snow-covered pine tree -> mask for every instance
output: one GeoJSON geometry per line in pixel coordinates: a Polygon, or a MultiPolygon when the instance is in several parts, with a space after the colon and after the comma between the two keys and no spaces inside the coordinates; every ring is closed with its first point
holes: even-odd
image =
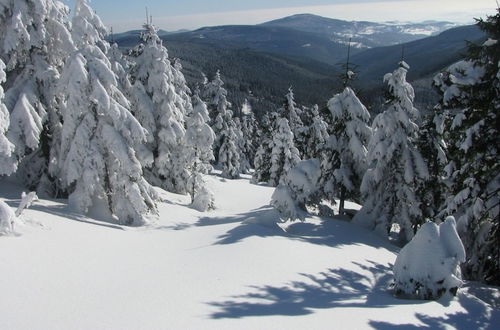
{"type": "MultiPolygon", "coordinates": [[[[212,145],[215,138],[213,131],[207,123],[210,119],[206,105],[195,92],[192,103],[193,109],[186,121],[187,125],[186,136],[186,143],[189,149],[188,158],[188,168],[190,173],[190,177],[188,183],[188,191],[191,196],[192,203],[200,199],[200,195],[207,193],[206,184],[203,179],[202,174],[208,174],[212,169],[210,162],[214,159],[212,145]]],[[[201,205],[196,205],[198,210],[203,211],[211,207],[210,202],[213,203],[213,198],[204,201],[209,201],[209,203],[198,203],[201,205]]]]}
{"type": "Polygon", "coordinates": [[[449,163],[446,168],[447,176],[450,186],[450,194],[447,199],[447,212],[455,216],[458,230],[466,249],[467,260],[463,268],[464,274],[467,278],[500,285],[500,170],[499,153],[500,101],[500,8],[496,14],[478,21],[478,25],[489,37],[482,45],[470,44],[465,60],[456,63],[435,78],[435,83],[441,90],[443,98],[440,105],[447,110],[453,119],[448,129],[448,149],[449,163]]]}
{"type": "Polygon", "coordinates": [[[240,121],[241,123],[241,132],[242,136],[241,149],[241,155],[243,160],[240,162],[242,166],[242,173],[248,173],[250,169],[254,167],[254,160],[256,151],[258,146],[256,142],[257,138],[257,123],[251,107],[249,102],[245,98],[241,111],[242,116],[240,121]]]}
{"type": "Polygon", "coordinates": [[[185,134],[184,122],[187,110],[185,95],[179,95],[179,91],[189,90],[186,86],[182,87],[181,72],[174,68],[168,58],[168,52],[158,35],[155,27],[151,24],[145,24],[145,30],[142,35],[143,43],[135,48],[131,53],[131,58],[134,62],[131,74],[134,87],[134,98],[138,105],[134,108],[136,117],[148,131],[152,138],[148,139],[148,145],[154,156],[154,164],[147,176],[151,183],[161,186],[170,191],[178,193],[186,193],[189,174],[187,170],[186,147],[184,138],[185,134]]]}
{"type": "Polygon", "coordinates": [[[431,113],[427,115],[420,127],[419,135],[418,148],[422,155],[428,167],[429,175],[428,179],[422,181],[419,185],[418,190],[418,194],[422,196],[422,210],[424,219],[431,220],[437,218],[441,213],[447,191],[444,178],[445,174],[444,169],[447,163],[447,146],[444,139],[445,119],[445,115],[440,107],[435,107],[431,113]]]}
{"type": "Polygon", "coordinates": [[[67,56],[75,49],[69,32],[69,9],[60,2],[53,0],[5,0],[0,3],[0,57],[6,65],[5,104],[10,114],[10,123],[7,135],[15,147],[15,160],[21,162],[18,167],[18,175],[30,189],[51,193],[54,183],[51,177],[55,175],[58,148],[52,148],[59,143],[60,131],[60,117],[57,104],[56,87],[60,72],[67,56]]]}
{"type": "Polygon", "coordinates": [[[413,106],[414,92],[412,87],[406,80],[408,65],[404,62],[400,62],[398,69],[385,75],[384,80],[388,85],[388,98],[385,111],[375,118],[372,126],[373,134],[368,147],[368,161],[370,165],[362,180],[361,191],[365,201],[362,208],[353,219],[354,223],[359,223],[377,231],[381,234],[387,236],[395,223],[399,226],[399,241],[404,242],[410,241],[418,228],[423,222],[421,206],[421,196],[416,195],[416,189],[421,181],[429,177],[426,164],[417,148],[418,128],[416,121],[420,112],[413,106]]]}
{"type": "Polygon", "coordinates": [[[60,89],[62,96],[62,111],[63,118],[62,135],[59,155],[60,177],[63,185],[69,192],[69,203],[82,212],[86,212],[97,203],[104,201],[121,224],[141,225],[147,222],[147,215],[157,210],[154,201],[157,197],[154,190],[143,177],[141,165],[135,155],[133,146],[146,139],[145,131],[128,110],[128,101],[119,90],[116,76],[106,55],[103,51],[107,49],[107,44],[102,38],[105,29],[99,18],[88,5],[86,0],[77,0],[73,20],[73,38],[76,42],[77,50],[70,56],[60,78],[60,89]]]}
{"type": "MultiPolygon", "coordinates": [[[[130,104],[129,108],[131,113],[136,117],[146,130],[147,134],[147,141],[151,143],[153,136],[148,132],[153,131],[154,123],[154,118],[152,114],[151,100],[146,94],[142,85],[140,82],[133,86],[130,79],[130,72],[132,64],[124,55],[116,43],[111,45],[106,55],[110,62],[112,70],[116,75],[118,84],[118,88],[128,100],[130,104]]],[[[138,141],[134,148],[136,156],[144,168],[151,167],[154,161],[153,153],[143,141],[138,141]]]]}
{"type": "Polygon", "coordinates": [[[6,78],[5,71],[5,66],[4,62],[0,58],[0,176],[5,175],[10,175],[17,170],[17,161],[14,156],[14,146],[8,139],[6,135],[7,131],[9,127],[10,119],[9,113],[3,102],[4,96],[4,91],[1,85],[5,82],[6,78]]]}
{"type": "Polygon", "coordinates": [[[288,124],[288,120],[285,118],[279,118],[276,123],[276,128],[273,134],[273,140],[271,158],[271,163],[269,184],[272,186],[276,186],[281,183],[283,178],[290,170],[293,167],[300,161],[300,157],[298,149],[294,146],[294,136],[288,124]]]}
{"type": "Polygon", "coordinates": [[[226,113],[231,106],[231,104],[227,99],[227,90],[223,87],[224,83],[221,78],[220,70],[217,71],[212,81],[206,83],[203,87],[202,95],[207,104],[211,121],[211,126],[216,136],[213,147],[215,158],[215,163],[219,163],[219,153],[222,143],[222,131],[226,129],[225,120],[232,119],[232,111],[230,116],[226,113]]]}
{"type": "Polygon", "coordinates": [[[271,205],[278,210],[283,220],[289,220],[304,219],[303,215],[307,212],[306,205],[311,201],[315,201],[317,192],[319,188],[318,182],[321,174],[319,159],[307,159],[299,162],[284,175],[282,182],[278,185],[273,194],[271,200],[271,205]]]}
{"type": "Polygon", "coordinates": [[[370,114],[351,88],[347,86],[342,93],[336,94],[328,103],[328,108],[332,116],[332,138],[328,140],[326,147],[328,150],[325,155],[333,158],[324,157],[322,166],[323,170],[323,184],[329,198],[336,197],[340,198],[340,205],[339,212],[343,213],[345,200],[350,199],[355,201],[359,201],[359,190],[363,176],[367,168],[367,147],[371,137],[372,132],[369,126],[370,114]]]}
{"type": "Polygon", "coordinates": [[[224,83],[222,80],[220,70],[217,70],[214,77],[211,81],[205,81],[202,92],[202,96],[205,100],[209,109],[209,113],[212,121],[212,123],[220,112],[224,112],[227,108],[231,106],[227,99],[228,91],[223,87],[224,83]]]}
{"type": "MultiPolygon", "coordinates": [[[[270,179],[271,159],[273,140],[272,131],[273,133],[273,126],[269,113],[265,113],[263,117],[261,122],[259,135],[260,139],[260,144],[257,149],[254,160],[254,173],[252,178],[252,182],[257,183],[264,182],[268,182],[270,179]]],[[[270,114],[276,119],[277,113],[270,114]]]]}
{"type": "Polygon", "coordinates": [[[294,95],[292,87],[290,87],[287,94],[285,96],[285,100],[282,107],[278,111],[280,118],[286,118],[291,131],[294,137],[294,143],[302,156],[304,153],[304,125],[301,119],[301,111],[298,107],[294,99],[294,95]]]}
{"type": "Polygon", "coordinates": [[[321,117],[318,110],[318,106],[314,105],[310,110],[310,122],[304,129],[304,158],[309,159],[315,158],[320,159],[325,145],[329,138],[328,130],[328,126],[324,120],[321,117]]]}
{"type": "Polygon", "coordinates": [[[217,118],[222,118],[222,126],[223,128],[220,132],[219,140],[221,144],[218,155],[218,165],[222,167],[222,176],[226,178],[233,179],[239,178],[241,168],[240,161],[240,152],[238,144],[239,137],[241,136],[235,123],[232,118],[232,110],[226,110],[225,115],[219,114],[217,118]]]}

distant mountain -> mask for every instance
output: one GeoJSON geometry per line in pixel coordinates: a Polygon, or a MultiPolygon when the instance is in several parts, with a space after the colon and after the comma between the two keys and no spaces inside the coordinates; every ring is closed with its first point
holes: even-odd
{"type": "Polygon", "coordinates": [[[285,27],[240,25],[232,25],[228,26],[219,26],[202,28],[194,31],[165,36],[164,40],[171,41],[188,41],[196,43],[201,41],[206,44],[230,44],[239,48],[249,48],[254,50],[286,56],[303,57],[330,64],[334,64],[347,53],[347,46],[343,43],[333,42],[329,39],[314,33],[301,31],[285,27]]]}
{"type": "Polygon", "coordinates": [[[369,86],[381,81],[384,74],[393,70],[403,55],[405,60],[410,66],[408,77],[412,81],[434,73],[440,70],[461,58],[465,50],[467,41],[474,42],[478,42],[485,38],[484,34],[476,25],[470,25],[453,28],[443,32],[438,35],[406,43],[402,45],[398,45],[369,49],[363,52],[355,54],[351,57],[351,62],[358,65],[359,77],[365,86],[369,86]]]}
{"type": "Polygon", "coordinates": [[[358,48],[371,48],[399,44],[416,40],[437,34],[458,25],[450,22],[445,22],[429,21],[421,23],[408,23],[394,22],[378,23],[362,21],[347,21],[328,18],[310,14],[299,14],[268,22],[261,24],[262,26],[283,27],[306,32],[314,33],[337,43],[346,43],[352,37],[352,44],[358,48]]]}
{"type": "MultiPolygon", "coordinates": [[[[346,45],[328,39],[323,32],[300,31],[297,26],[297,18],[310,19],[312,15],[296,15],[281,21],[295,21],[295,27],[272,26],[281,20],[254,26],[228,26],[208,27],[193,31],[172,34],[160,33],[171,57],[180,58],[183,65],[186,78],[192,87],[203,80],[203,73],[210,76],[218,69],[222,71],[223,78],[230,93],[230,100],[235,103],[235,110],[246,98],[250,98],[255,110],[262,112],[275,108],[282,102],[282,98],[289,86],[293,85],[298,103],[325,105],[327,99],[340,90],[339,68],[336,64],[345,61],[347,50],[346,45]]],[[[475,26],[464,26],[451,29],[436,35],[409,42],[404,44],[404,57],[411,67],[408,78],[412,81],[418,80],[417,101],[426,104],[432,103],[429,77],[460,58],[466,46],[466,40],[479,42],[485,35],[475,26]]],[[[401,59],[403,45],[394,45],[364,49],[353,49],[351,62],[359,66],[355,87],[360,88],[361,96],[367,104],[376,107],[382,93],[383,77],[385,73],[393,71],[401,59]]],[[[138,45],[140,31],[131,32],[113,36],[115,40],[123,49],[138,45]]],[[[422,29],[431,35],[435,26],[448,23],[430,22],[429,28],[422,29]]],[[[349,26],[350,22],[326,19],[323,21],[331,25],[332,21],[349,26]]],[[[323,20],[313,15],[314,21],[323,20]]]]}

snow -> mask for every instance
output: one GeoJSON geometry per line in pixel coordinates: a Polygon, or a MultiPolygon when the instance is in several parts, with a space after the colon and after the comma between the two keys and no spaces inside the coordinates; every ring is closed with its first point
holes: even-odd
{"type": "MultiPolygon", "coordinates": [[[[393,328],[399,325],[410,327],[477,329],[492,328],[500,322],[500,311],[471,294],[480,291],[483,296],[498,297],[498,289],[472,286],[453,299],[425,302],[395,299],[389,289],[397,248],[372,233],[345,221],[309,216],[306,221],[277,226],[278,213],[268,205],[274,188],[249,183],[249,175],[237,180],[225,180],[218,176],[208,176],[209,186],[215,194],[216,209],[205,214],[188,207],[191,197],[168,193],[158,189],[159,196],[167,201],[158,204],[159,218],[157,223],[144,227],[124,227],[74,213],[67,206],[66,200],[40,200],[23,213],[24,221],[15,227],[21,235],[0,237],[0,289],[1,329],[258,329],[393,328]]],[[[21,187],[0,180],[0,198],[15,209],[20,201],[21,187]]]]}
{"type": "Polygon", "coordinates": [[[454,217],[449,217],[438,226],[433,222],[428,222],[422,225],[413,239],[401,251],[396,260],[394,268],[396,292],[412,297],[413,296],[422,299],[436,299],[443,295],[451,294],[455,295],[457,288],[461,287],[463,283],[461,277],[459,265],[465,261],[465,250],[456,230],[456,223],[454,217]]]}
{"type": "Polygon", "coordinates": [[[498,41],[490,38],[488,38],[483,44],[483,46],[489,47],[497,44],[498,41]]]}

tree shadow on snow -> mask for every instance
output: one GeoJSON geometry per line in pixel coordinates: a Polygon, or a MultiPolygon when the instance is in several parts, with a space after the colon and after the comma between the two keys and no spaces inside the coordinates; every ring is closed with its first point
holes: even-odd
{"type": "Polygon", "coordinates": [[[370,321],[370,325],[375,329],[385,330],[406,329],[449,329],[450,327],[454,329],[469,329],[473,330],[478,329],[498,329],[500,322],[500,310],[488,307],[485,303],[481,302],[478,298],[472,296],[459,293],[458,300],[465,312],[460,312],[453,314],[447,314],[443,317],[431,317],[427,315],[419,313],[415,314],[416,318],[423,324],[418,325],[412,324],[393,324],[388,322],[378,321],[370,321]]]}
{"type": "Polygon", "coordinates": [[[371,246],[378,248],[384,248],[393,252],[397,252],[398,248],[370,231],[350,223],[326,217],[314,222],[303,222],[299,221],[288,224],[282,226],[278,225],[280,217],[279,213],[271,206],[264,206],[249,212],[227,217],[204,217],[198,220],[195,226],[211,226],[235,223],[240,223],[237,227],[233,228],[220,236],[214,244],[232,244],[237,243],[249,237],[255,236],[262,237],[279,236],[308,243],[333,247],[345,245],[354,245],[359,244],[371,246]]]}
{"type": "Polygon", "coordinates": [[[398,300],[391,295],[389,288],[392,277],[392,265],[383,265],[368,261],[364,264],[353,263],[361,269],[361,273],[345,269],[330,269],[317,275],[305,274],[300,274],[305,280],[292,282],[282,287],[272,286],[251,286],[253,292],[234,297],[230,300],[222,302],[209,302],[211,306],[217,307],[219,310],[210,316],[215,319],[278,315],[287,316],[294,316],[311,314],[316,309],[340,308],[355,307],[386,308],[396,304],[414,304],[420,302],[407,300],[398,300]]]}
{"type": "Polygon", "coordinates": [[[53,205],[49,206],[45,205],[37,205],[36,203],[29,208],[39,211],[44,212],[64,218],[71,220],[102,227],[118,230],[125,230],[122,226],[113,224],[109,218],[91,218],[71,210],[70,207],[65,204],[53,205]]]}
{"type": "Polygon", "coordinates": [[[213,244],[233,244],[252,236],[266,237],[271,236],[284,236],[287,234],[276,224],[276,219],[279,219],[279,215],[275,209],[270,206],[265,206],[260,208],[244,213],[233,216],[225,217],[202,217],[194,226],[211,226],[235,223],[240,223],[240,225],[230,230],[226,233],[218,237],[218,241],[213,244]]]}

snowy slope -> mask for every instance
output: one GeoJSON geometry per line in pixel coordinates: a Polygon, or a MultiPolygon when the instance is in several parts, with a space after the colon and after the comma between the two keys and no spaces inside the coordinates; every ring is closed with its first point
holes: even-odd
{"type": "MultiPolygon", "coordinates": [[[[249,184],[248,178],[229,181],[214,176],[209,178],[216,197],[217,210],[207,213],[200,213],[185,206],[189,200],[184,196],[162,193],[170,201],[161,204],[159,221],[149,227],[127,228],[72,213],[64,201],[41,200],[23,214],[24,223],[15,226],[20,236],[0,237],[0,329],[305,329],[357,329],[366,328],[391,329],[396,325],[404,324],[411,328],[422,327],[438,328],[447,327],[465,329],[492,328],[500,323],[500,311],[464,291],[453,301],[426,302],[394,299],[388,289],[397,249],[373,234],[345,221],[312,217],[303,222],[284,226],[273,225],[278,216],[268,205],[273,188],[249,184]]],[[[18,205],[21,190],[15,185],[0,180],[0,198],[12,206],[18,205]]],[[[496,288],[485,290],[472,285],[468,292],[487,292],[490,297],[499,294],[496,288]]]]}

